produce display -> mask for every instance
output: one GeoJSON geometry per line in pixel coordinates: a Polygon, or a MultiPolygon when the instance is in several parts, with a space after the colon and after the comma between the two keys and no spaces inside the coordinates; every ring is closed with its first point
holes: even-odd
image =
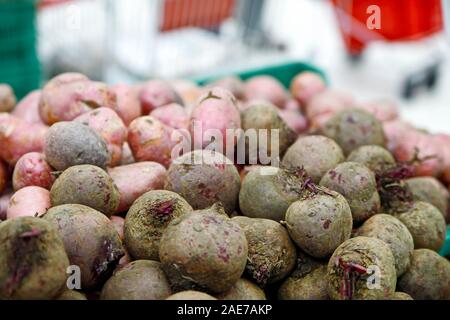
{"type": "Polygon", "coordinates": [[[387,101],[359,102],[349,94],[328,88],[320,75],[306,71],[294,76],[288,90],[277,78],[265,74],[244,80],[237,77],[225,77],[201,86],[189,81],[150,80],[144,83],[107,85],[77,73],[61,74],[18,101],[8,84],[0,84],[0,299],[111,300],[348,300],[375,299],[392,300],[437,299],[450,300],[450,260],[439,253],[446,241],[450,211],[450,135],[428,133],[401,120],[395,104],[387,101]]]}

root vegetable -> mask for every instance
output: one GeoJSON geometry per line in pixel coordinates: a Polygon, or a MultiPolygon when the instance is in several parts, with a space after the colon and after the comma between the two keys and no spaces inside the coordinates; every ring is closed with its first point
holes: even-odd
{"type": "Polygon", "coordinates": [[[85,294],[75,290],[68,289],[66,290],[55,299],[57,300],[87,300],[85,294]]]}
{"type": "Polygon", "coordinates": [[[411,260],[411,265],[399,280],[398,285],[399,289],[410,295],[412,298],[420,300],[424,299],[441,300],[450,300],[450,265],[449,261],[442,257],[432,250],[424,249],[419,249],[414,251],[411,260]]]}
{"type": "Polygon", "coordinates": [[[396,120],[399,116],[399,111],[397,106],[394,102],[385,100],[380,100],[378,101],[373,101],[365,103],[360,106],[363,110],[367,111],[375,116],[378,120],[383,122],[396,120]]]}
{"type": "Polygon", "coordinates": [[[277,109],[269,103],[255,101],[249,103],[248,108],[242,112],[242,128],[249,137],[242,137],[241,140],[244,139],[245,147],[247,159],[252,164],[256,164],[256,159],[264,164],[268,164],[266,159],[261,159],[261,155],[266,155],[270,159],[283,156],[287,149],[295,140],[296,134],[280,116],[277,109]],[[251,132],[255,134],[255,137],[250,136],[251,132]],[[266,139],[261,139],[261,137],[266,137],[266,139]]]}
{"type": "Polygon", "coordinates": [[[410,259],[414,249],[414,243],[413,238],[407,227],[399,220],[391,215],[383,214],[378,214],[365,221],[363,225],[356,231],[355,236],[373,237],[384,241],[390,248],[394,257],[397,277],[401,276],[407,269],[410,263],[410,259]]]}
{"type": "Polygon", "coordinates": [[[8,175],[8,169],[5,163],[1,160],[0,161],[0,195],[4,192],[7,186],[9,178],[8,175]]]}
{"type": "Polygon", "coordinates": [[[282,163],[285,167],[293,169],[303,167],[305,170],[315,183],[319,183],[324,174],[335,167],[345,159],[341,148],[332,140],[323,136],[312,136],[300,137],[287,151],[283,158],[282,163]]]}
{"type": "Polygon", "coordinates": [[[36,152],[32,152],[24,155],[19,159],[14,168],[12,179],[13,187],[15,191],[28,186],[36,186],[41,187],[45,189],[50,189],[52,185],[54,180],[54,176],[52,174],[53,169],[50,166],[45,159],[44,154],[36,152]]]}
{"type": "Polygon", "coordinates": [[[139,162],[144,161],[151,161],[158,162],[168,168],[172,162],[172,149],[182,140],[182,135],[174,136],[175,130],[156,119],[150,116],[144,116],[136,119],[131,123],[128,129],[128,143],[132,151],[135,160],[139,162]]]}
{"type": "Polygon", "coordinates": [[[380,199],[377,189],[377,185],[374,173],[365,166],[356,162],[343,162],[326,173],[320,181],[320,185],[335,191],[343,195],[348,202],[352,212],[353,220],[356,224],[364,221],[375,214],[379,212],[381,206],[380,199]]]}
{"type": "Polygon", "coordinates": [[[160,121],[166,125],[172,128],[177,129],[188,129],[189,123],[189,115],[184,107],[176,103],[172,103],[158,108],[154,110],[149,115],[160,121]]]}
{"type": "Polygon", "coordinates": [[[20,101],[19,102],[11,113],[13,115],[29,123],[33,123],[38,124],[45,125],[40,116],[39,111],[39,103],[41,95],[41,90],[36,90],[31,92],[20,101]]]}
{"type": "Polygon", "coordinates": [[[381,122],[368,112],[357,109],[347,109],[349,110],[342,111],[333,116],[320,130],[322,134],[336,141],[341,147],[346,155],[347,155],[358,147],[366,145],[376,145],[384,147],[385,145],[385,138],[381,122]]]}
{"type": "Polygon", "coordinates": [[[227,90],[231,92],[236,99],[241,100],[245,99],[244,98],[244,84],[240,78],[230,76],[232,77],[226,77],[209,84],[207,87],[208,88],[220,87],[227,90]]]}
{"type": "Polygon", "coordinates": [[[2,195],[0,197],[0,222],[7,219],[7,210],[9,203],[11,196],[12,198],[13,192],[11,191],[7,191],[2,195]]]}
{"type": "Polygon", "coordinates": [[[117,84],[110,87],[110,90],[115,93],[117,101],[116,105],[112,105],[113,109],[119,116],[123,121],[126,126],[127,126],[135,119],[141,116],[142,114],[141,106],[137,91],[136,89],[131,86],[124,84],[117,84]]]}
{"type": "Polygon", "coordinates": [[[50,194],[52,206],[56,206],[64,204],[80,204],[88,206],[101,212],[108,216],[110,216],[116,212],[119,205],[120,198],[120,194],[111,177],[105,171],[98,167],[90,165],[80,165],[71,167],[63,172],[56,180],[51,189],[50,194]]]}
{"type": "Polygon", "coordinates": [[[120,203],[117,212],[123,212],[129,209],[130,207],[136,199],[145,193],[152,190],[163,189],[167,173],[165,168],[161,164],[154,162],[141,162],[108,169],[109,174],[113,180],[120,194],[120,203]],[[139,180],[135,178],[139,176],[139,180]]]}
{"type": "Polygon", "coordinates": [[[130,263],[115,272],[108,280],[103,287],[100,298],[102,300],[160,300],[165,299],[171,295],[171,291],[169,283],[161,267],[159,262],[147,260],[138,260],[130,263]]]}
{"type": "Polygon", "coordinates": [[[293,130],[295,133],[300,134],[307,131],[308,127],[308,122],[307,120],[299,111],[295,110],[280,110],[279,113],[280,116],[285,122],[291,130],[293,130]]]}
{"type": "Polygon", "coordinates": [[[327,270],[328,280],[328,285],[327,290],[331,299],[345,300],[384,299],[388,299],[395,291],[397,279],[396,275],[394,257],[388,245],[384,242],[376,238],[360,237],[356,237],[348,240],[339,246],[333,254],[329,261],[327,270]],[[369,276],[371,275],[376,278],[377,286],[371,287],[369,276]]]}
{"type": "Polygon", "coordinates": [[[173,191],[180,195],[195,209],[204,209],[218,202],[222,203],[227,213],[230,214],[237,208],[240,185],[240,177],[236,168],[230,160],[220,153],[208,150],[197,150],[186,154],[176,159],[169,169],[165,187],[165,189],[173,191]]]}
{"type": "Polygon", "coordinates": [[[347,161],[352,162],[357,162],[363,164],[371,170],[376,173],[381,173],[386,169],[395,165],[396,161],[390,152],[382,147],[375,145],[371,145],[367,146],[362,146],[358,148],[351,152],[347,158],[347,161]]]}
{"type": "Polygon", "coordinates": [[[248,280],[241,278],[235,284],[230,290],[225,293],[220,294],[215,297],[220,300],[266,300],[266,296],[264,292],[260,287],[248,280]]]}
{"type": "Polygon", "coordinates": [[[217,300],[217,299],[210,295],[202,292],[192,290],[188,290],[186,291],[182,291],[174,294],[168,297],[166,300],[217,300]]]}
{"type": "Polygon", "coordinates": [[[125,221],[124,218],[123,218],[119,216],[111,216],[110,219],[112,224],[119,235],[121,240],[123,241],[124,237],[124,225],[125,221]]]}
{"type": "Polygon", "coordinates": [[[125,142],[122,146],[122,154],[120,162],[121,167],[122,166],[132,164],[136,162],[133,155],[129,145],[128,142],[125,142]]]}
{"type": "Polygon", "coordinates": [[[440,249],[444,243],[446,235],[446,225],[445,220],[441,212],[434,206],[428,203],[418,201],[420,202],[414,202],[408,210],[402,213],[397,213],[396,216],[409,230],[414,240],[414,249],[427,248],[436,251],[440,249]]]}
{"type": "Polygon", "coordinates": [[[155,190],[146,193],[137,199],[133,204],[129,210],[126,217],[124,227],[124,242],[128,251],[134,259],[142,259],[159,260],[159,251],[161,238],[164,231],[172,220],[182,216],[192,211],[192,207],[180,196],[174,192],[162,190],[155,190]]]}
{"type": "Polygon", "coordinates": [[[169,83],[159,80],[151,80],[142,85],[139,91],[139,98],[141,103],[143,115],[147,115],[155,109],[168,104],[174,103],[183,104],[182,99],[169,83]]]}
{"type": "Polygon", "coordinates": [[[111,223],[109,219],[100,212],[83,205],[73,204],[55,206],[48,210],[43,219],[56,226],[61,237],[71,265],[75,265],[80,268],[81,280],[81,285],[83,289],[90,289],[100,284],[109,277],[111,273],[124,253],[119,235],[111,223]]]}
{"type": "Polygon", "coordinates": [[[7,219],[11,219],[20,217],[25,216],[38,217],[43,215],[51,206],[50,199],[50,195],[49,191],[40,187],[32,186],[28,186],[14,193],[9,202],[7,210],[7,219]]]}
{"type": "Polygon", "coordinates": [[[13,110],[16,104],[16,98],[13,89],[7,84],[0,84],[0,112],[9,112],[13,110]]]}
{"type": "Polygon", "coordinates": [[[127,138],[127,129],[121,118],[112,109],[101,107],[81,115],[73,120],[88,126],[97,132],[103,139],[106,142],[110,156],[109,166],[113,167],[119,164],[122,154],[122,147],[127,138]]]}
{"type": "Polygon", "coordinates": [[[448,205],[450,196],[448,191],[436,178],[432,177],[418,177],[405,180],[407,186],[411,192],[415,201],[422,201],[427,202],[433,205],[440,210],[444,217],[447,215],[448,205]]]}
{"type": "Polygon", "coordinates": [[[270,220],[238,216],[231,219],[236,222],[244,230],[248,244],[248,261],[246,267],[246,272],[256,283],[262,287],[280,280],[284,278],[291,272],[295,265],[297,257],[296,253],[296,249],[289,236],[287,231],[280,223],[270,220]]]}
{"type": "Polygon", "coordinates": [[[276,79],[272,77],[268,76],[257,76],[250,79],[245,83],[244,88],[244,96],[247,101],[254,100],[265,100],[271,103],[280,108],[283,108],[285,104],[288,99],[288,95],[285,89],[281,83],[276,79]]]}
{"type": "Polygon", "coordinates": [[[110,156],[108,150],[107,145],[100,135],[91,128],[79,122],[60,122],[53,125],[48,131],[46,138],[44,150],[46,159],[50,165],[56,169],[61,171],[76,165],[89,164],[104,168],[110,161],[110,156]]]}
{"type": "Polygon", "coordinates": [[[299,101],[302,105],[306,105],[314,96],[324,91],[326,87],[325,82],[319,74],[312,72],[302,72],[295,77],[292,81],[290,86],[290,90],[293,97],[299,101]]]}
{"type": "Polygon", "coordinates": [[[170,223],[162,236],[159,253],[163,268],[174,290],[204,289],[212,293],[222,293],[228,291],[240,278],[245,269],[248,253],[247,241],[244,232],[237,223],[228,218],[223,210],[214,206],[208,209],[196,211],[181,216],[170,223]]]}
{"type": "Polygon", "coordinates": [[[55,227],[42,219],[31,217],[23,217],[7,221],[0,224],[0,299],[50,299],[55,297],[62,289],[66,281],[66,270],[69,265],[69,261],[62,242],[55,227]]]}
{"type": "Polygon", "coordinates": [[[309,195],[291,204],[287,210],[285,219],[289,234],[294,242],[304,251],[310,255],[317,258],[325,258],[331,255],[339,245],[350,238],[352,229],[352,213],[348,204],[344,197],[336,192],[325,190],[318,193],[309,195]]]}

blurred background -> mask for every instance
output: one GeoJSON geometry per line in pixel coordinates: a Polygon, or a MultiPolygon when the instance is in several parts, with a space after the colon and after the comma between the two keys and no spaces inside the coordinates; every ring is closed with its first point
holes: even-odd
{"type": "Polygon", "coordinates": [[[436,132],[450,132],[450,74],[449,23],[450,0],[169,0],[0,0],[0,82],[11,83],[19,97],[40,86],[49,78],[62,72],[75,71],[84,73],[93,79],[111,83],[143,81],[154,77],[167,79],[196,78],[292,61],[303,61],[314,65],[323,70],[331,87],[351,92],[358,100],[389,99],[400,105],[402,116],[417,126],[436,132]],[[372,30],[368,27],[368,18],[377,14],[377,7],[380,11],[380,25],[372,30]],[[371,5],[378,6],[372,11],[367,11],[371,5]]]}

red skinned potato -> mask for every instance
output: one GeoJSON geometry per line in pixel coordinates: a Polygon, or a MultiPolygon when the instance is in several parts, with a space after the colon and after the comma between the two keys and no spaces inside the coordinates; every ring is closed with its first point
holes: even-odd
{"type": "Polygon", "coordinates": [[[197,104],[192,111],[189,126],[190,134],[193,139],[194,149],[203,149],[218,139],[217,143],[222,143],[222,146],[218,145],[218,150],[225,150],[228,142],[233,148],[237,141],[234,137],[232,142],[227,141],[227,129],[235,130],[241,128],[241,118],[236,99],[228,90],[217,87],[209,90],[203,95],[199,99],[197,104]],[[222,136],[216,137],[215,134],[219,134],[222,136]]]}
{"type": "Polygon", "coordinates": [[[28,123],[21,119],[6,113],[0,113],[0,158],[7,162],[8,164],[13,166],[22,155],[31,152],[42,152],[44,145],[45,137],[48,127],[41,125],[28,123]]]}
{"type": "Polygon", "coordinates": [[[150,116],[144,116],[136,119],[131,123],[128,129],[128,143],[132,151],[135,160],[139,162],[144,161],[152,161],[157,162],[163,165],[167,168],[172,163],[172,149],[181,141],[182,137],[181,135],[174,135],[175,130],[156,119],[150,116]]]}
{"type": "Polygon", "coordinates": [[[78,116],[95,108],[102,107],[107,107],[115,109],[116,103],[116,96],[113,92],[109,90],[106,84],[92,81],[83,75],[75,73],[66,73],[58,76],[52,79],[46,84],[42,90],[41,98],[39,104],[39,111],[41,118],[46,124],[50,125],[60,121],[69,121],[74,119],[78,116]]]}
{"type": "Polygon", "coordinates": [[[303,105],[307,104],[311,99],[314,96],[324,91],[326,87],[325,82],[319,74],[312,72],[303,72],[299,74],[292,80],[290,88],[291,93],[294,98],[303,105]]]}
{"type": "Polygon", "coordinates": [[[21,189],[13,194],[9,202],[7,210],[7,219],[11,219],[23,216],[36,216],[41,217],[51,206],[50,199],[50,195],[49,191],[43,188],[34,186],[30,186],[21,189]]]}
{"type": "Polygon", "coordinates": [[[280,108],[283,108],[289,98],[288,94],[281,83],[276,79],[270,76],[257,76],[250,79],[245,83],[244,88],[244,96],[246,101],[255,100],[265,100],[271,103],[280,108]]]}
{"type": "Polygon", "coordinates": [[[294,110],[280,110],[279,114],[280,116],[292,130],[298,134],[305,132],[308,128],[308,122],[307,120],[300,111],[294,110]]]}
{"type": "Polygon", "coordinates": [[[0,160],[0,194],[1,194],[5,191],[8,181],[8,169],[3,161],[0,160]]]}
{"type": "Polygon", "coordinates": [[[378,120],[383,122],[388,121],[392,121],[398,119],[399,115],[398,107],[393,101],[385,100],[380,100],[378,101],[372,101],[364,103],[360,107],[365,110],[374,115],[378,120]]]}
{"type": "Polygon", "coordinates": [[[122,147],[127,138],[127,129],[124,123],[117,113],[111,109],[102,107],[80,115],[74,120],[82,123],[94,129],[103,139],[107,144],[110,155],[110,161],[109,166],[113,167],[119,164],[122,156],[122,147]]]}
{"type": "Polygon", "coordinates": [[[129,145],[128,142],[125,142],[122,147],[122,154],[120,162],[120,165],[125,165],[132,164],[136,162],[133,155],[129,145]]]}
{"type": "Polygon", "coordinates": [[[145,83],[140,87],[139,94],[139,98],[141,103],[143,115],[147,115],[155,109],[168,104],[173,103],[183,104],[182,99],[170,84],[164,81],[160,80],[152,80],[145,83]]]}
{"type": "Polygon", "coordinates": [[[387,149],[393,153],[397,146],[398,145],[403,142],[411,134],[415,134],[417,130],[407,123],[403,121],[399,120],[395,120],[393,121],[383,122],[383,128],[387,141],[387,149]]]}
{"type": "Polygon", "coordinates": [[[172,103],[167,105],[160,107],[152,111],[149,115],[160,121],[166,125],[171,127],[175,129],[187,129],[189,124],[189,115],[184,107],[176,103],[172,103]]]}
{"type": "Polygon", "coordinates": [[[0,84],[0,112],[10,112],[14,107],[16,103],[16,98],[12,88],[7,84],[0,84]]]}
{"type": "Polygon", "coordinates": [[[231,76],[232,77],[226,77],[218,80],[208,85],[208,88],[220,87],[229,91],[237,98],[235,99],[243,100],[244,98],[244,84],[240,78],[231,76]]]}
{"type": "Polygon", "coordinates": [[[14,168],[12,180],[13,185],[13,189],[16,191],[22,188],[29,186],[36,186],[44,188],[49,190],[53,184],[54,178],[52,174],[53,169],[50,166],[46,161],[44,153],[32,152],[24,155],[19,159],[14,168]]]}
{"type": "Polygon", "coordinates": [[[45,125],[40,116],[39,111],[39,103],[41,95],[41,90],[36,90],[31,92],[26,96],[19,102],[11,113],[13,115],[26,121],[30,123],[35,123],[45,125]]]}
{"type": "Polygon", "coordinates": [[[110,87],[110,90],[116,94],[117,104],[113,108],[127,126],[135,119],[141,116],[142,114],[141,106],[136,88],[125,84],[117,84],[110,87]]]}
{"type": "Polygon", "coordinates": [[[152,190],[163,189],[164,184],[166,177],[166,169],[161,164],[154,162],[140,162],[138,163],[110,168],[108,172],[118,189],[120,194],[120,203],[117,212],[127,211],[136,199],[145,193],[152,190]]]}
{"type": "Polygon", "coordinates": [[[416,157],[419,161],[414,166],[414,176],[439,176],[443,171],[443,160],[441,157],[441,150],[442,146],[439,140],[434,136],[418,131],[414,133],[412,132],[399,142],[396,146],[393,153],[397,161],[402,162],[414,161],[416,157]]]}

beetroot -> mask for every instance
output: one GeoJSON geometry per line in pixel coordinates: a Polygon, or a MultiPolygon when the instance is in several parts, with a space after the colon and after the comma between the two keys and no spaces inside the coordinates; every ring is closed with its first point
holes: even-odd
{"type": "Polygon", "coordinates": [[[224,293],[220,294],[216,296],[219,300],[266,300],[266,296],[263,290],[257,285],[248,280],[241,278],[234,285],[230,290],[224,293]]]}
{"type": "Polygon", "coordinates": [[[248,252],[247,242],[244,231],[234,222],[225,215],[224,210],[214,206],[208,209],[195,211],[173,220],[168,226],[161,239],[159,255],[162,266],[174,290],[202,289],[212,293],[220,293],[228,291],[239,279],[244,271],[247,260],[248,252]]]}

